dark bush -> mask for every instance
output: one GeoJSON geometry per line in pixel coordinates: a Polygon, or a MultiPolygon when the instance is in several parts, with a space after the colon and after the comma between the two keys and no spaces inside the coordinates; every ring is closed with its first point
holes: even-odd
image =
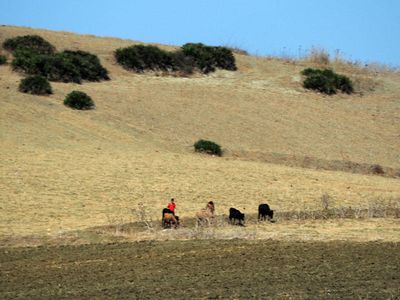
{"type": "Polygon", "coordinates": [[[319,69],[307,68],[305,69],[300,73],[305,76],[309,76],[317,74],[319,74],[323,71],[319,69]]]}
{"type": "Polygon", "coordinates": [[[216,61],[216,67],[219,68],[227,70],[236,71],[237,69],[234,56],[231,50],[225,47],[212,47],[214,48],[213,53],[214,51],[213,55],[216,61]]]}
{"type": "Polygon", "coordinates": [[[330,75],[331,70],[324,70],[324,71],[312,73],[311,74],[307,76],[303,83],[304,88],[316,90],[322,93],[330,95],[335,94],[336,94],[336,91],[335,78],[330,75]]]}
{"type": "Polygon", "coordinates": [[[116,61],[127,69],[137,72],[142,72],[146,70],[155,70],[182,72],[188,74],[192,73],[195,68],[204,73],[214,72],[218,68],[230,70],[236,70],[235,59],[231,50],[224,47],[212,47],[201,44],[188,43],[182,46],[180,50],[173,52],[168,52],[153,46],[136,45],[124,48],[116,49],[115,54],[116,61]]]}
{"type": "Polygon", "coordinates": [[[78,66],[74,64],[70,58],[62,53],[58,53],[54,55],[42,56],[36,57],[35,72],[47,77],[50,81],[71,82],[77,83],[81,83],[82,77],[78,66]]]}
{"type": "Polygon", "coordinates": [[[38,75],[34,75],[21,80],[19,87],[19,91],[36,95],[45,95],[52,94],[52,89],[47,79],[43,77],[38,75]]]}
{"type": "Polygon", "coordinates": [[[301,73],[306,77],[303,83],[304,88],[316,90],[322,93],[330,95],[335,94],[339,90],[345,93],[351,94],[354,91],[352,82],[349,78],[343,75],[337,74],[331,70],[327,69],[322,70],[318,69],[306,68],[301,73]]]}
{"type": "Polygon", "coordinates": [[[198,152],[204,152],[208,154],[216,155],[220,156],[222,155],[222,151],[220,146],[217,144],[211,141],[203,140],[201,139],[194,144],[195,151],[198,152]]]}
{"type": "Polygon", "coordinates": [[[94,108],[94,103],[90,96],[89,97],[86,93],[79,91],[74,91],[67,95],[64,101],[65,105],[74,109],[82,110],[86,110],[94,108]]]}
{"type": "Polygon", "coordinates": [[[94,81],[107,80],[109,79],[107,70],[101,66],[99,59],[95,55],[82,51],[64,51],[60,53],[52,54],[37,54],[31,51],[24,49],[14,52],[14,59],[12,62],[13,67],[28,74],[34,74],[43,76],[47,78],[51,81],[72,82],[79,83],[83,80],[94,81]]]}
{"type": "Polygon", "coordinates": [[[39,54],[53,54],[56,48],[47,41],[41,37],[37,35],[27,35],[25,36],[20,36],[13,38],[9,38],[3,43],[3,47],[8,50],[12,52],[19,50],[28,50],[34,53],[39,54]]]}
{"type": "Polygon", "coordinates": [[[14,53],[14,58],[11,64],[14,68],[15,69],[20,70],[28,74],[35,74],[35,66],[37,65],[36,58],[42,55],[38,55],[28,50],[24,49],[19,49],[21,50],[16,50],[14,53]]]}
{"type": "Polygon", "coordinates": [[[48,55],[36,54],[27,50],[17,50],[14,54],[14,59],[12,62],[13,68],[32,75],[34,74],[43,76],[52,81],[73,82],[80,83],[82,78],[78,69],[72,62],[71,60],[59,53],[52,55],[48,55]]]}
{"type": "Polygon", "coordinates": [[[6,63],[7,61],[7,60],[6,56],[2,55],[0,55],[0,65],[2,65],[6,63]]]}
{"type": "Polygon", "coordinates": [[[342,75],[337,75],[336,82],[336,87],[340,90],[345,93],[350,94],[354,92],[353,84],[351,80],[346,76],[342,75]]]}
{"type": "Polygon", "coordinates": [[[92,81],[109,80],[108,72],[101,64],[97,56],[85,51],[74,51],[66,50],[61,53],[62,57],[67,60],[78,69],[81,78],[84,80],[92,81]]]}
{"type": "Polygon", "coordinates": [[[200,43],[194,44],[196,43],[188,43],[183,45],[181,49],[185,56],[191,57],[193,61],[195,66],[203,73],[207,73],[215,71],[216,65],[216,61],[213,56],[213,52],[211,47],[207,47],[200,43]]]}
{"type": "Polygon", "coordinates": [[[218,68],[229,70],[237,70],[235,63],[235,59],[231,50],[227,48],[223,47],[215,47],[207,46],[201,43],[187,43],[181,47],[183,53],[187,56],[192,58],[196,66],[201,72],[206,74],[214,71],[218,68]]]}
{"type": "Polygon", "coordinates": [[[191,74],[193,73],[196,66],[193,58],[189,56],[186,56],[182,50],[178,50],[178,51],[172,53],[173,64],[175,72],[176,71],[178,71],[184,74],[191,74]]]}
{"type": "Polygon", "coordinates": [[[128,69],[138,72],[142,72],[146,70],[174,70],[174,60],[172,54],[159,48],[155,46],[134,45],[129,47],[117,49],[115,52],[115,57],[118,63],[128,69]]]}

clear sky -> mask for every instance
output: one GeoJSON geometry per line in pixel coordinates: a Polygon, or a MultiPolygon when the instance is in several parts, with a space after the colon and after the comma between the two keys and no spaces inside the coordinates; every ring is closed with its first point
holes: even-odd
{"type": "Polygon", "coordinates": [[[242,48],[253,54],[262,55],[288,55],[297,57],[312,47],[324,48],[333,54],[338,48],[348,60],[366,62],[377,62],[394,66],[400,66],[400,0],[211,0],[50,0],[0,0],[0,24],[24,26],[89,34],[127,38],[147,42],[152,42],[175,45],[181,45],[187,42],[201,42],[211,45],[224,45],[242,48]]]}

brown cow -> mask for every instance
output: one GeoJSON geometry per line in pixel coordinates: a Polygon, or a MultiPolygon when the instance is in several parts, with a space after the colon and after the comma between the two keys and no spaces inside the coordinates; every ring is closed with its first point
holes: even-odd
{"type": "Polygon", "coordinates": [[[206,206],[207,207],[203,209],[196,213],[197,225],[197,226],[202,225],[211,225],[213,221],[215,216],[214,214],[215,210],[215,206],[213,202],[214,201],[209,201],[206,206]]]}
{"type": "Polygon", "coordinates": [[[168,208],[164,208],[162,214],[162,227],[165,228],[171,228],[173,224],[175,229],[176,228],[179,226],[179,218],[172,213],[168,208]]]}

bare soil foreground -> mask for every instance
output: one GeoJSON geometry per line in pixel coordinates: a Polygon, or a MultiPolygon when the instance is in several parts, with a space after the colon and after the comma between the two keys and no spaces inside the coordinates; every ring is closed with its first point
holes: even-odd
{"type": "Polygon", "coordinates": [[[189,241],[145,242],[26,248],[3,248],[0,253],[0,298],[5,299],[88,299],[101,298],[124,299],[255,299],[311,299],[400,299],[400,243],[304,242],[266,241],[251,242],[242,240],[193,240],[189,241]]]}

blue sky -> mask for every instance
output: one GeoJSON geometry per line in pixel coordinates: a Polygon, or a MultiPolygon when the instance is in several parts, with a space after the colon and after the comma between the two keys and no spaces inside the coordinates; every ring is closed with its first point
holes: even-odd
{"type": "Polygon", "coordinates": [[[185,0],[116,0],[112,1],[98,0],[0,0],[0,24],[24,26],[104,36],[111,36],[149,42],[178,45],[188,42],[201,42],[211,45],[224,45],[242,48],[253,54],[262,55],[288,55],[297,57],[312,47],[324,48],[333,54],[337,48],[348,60],[366,62],[376,62],[400,67],[400,0],[394,0],[227,0],[199,0],[195,1],[185,0]]]}

